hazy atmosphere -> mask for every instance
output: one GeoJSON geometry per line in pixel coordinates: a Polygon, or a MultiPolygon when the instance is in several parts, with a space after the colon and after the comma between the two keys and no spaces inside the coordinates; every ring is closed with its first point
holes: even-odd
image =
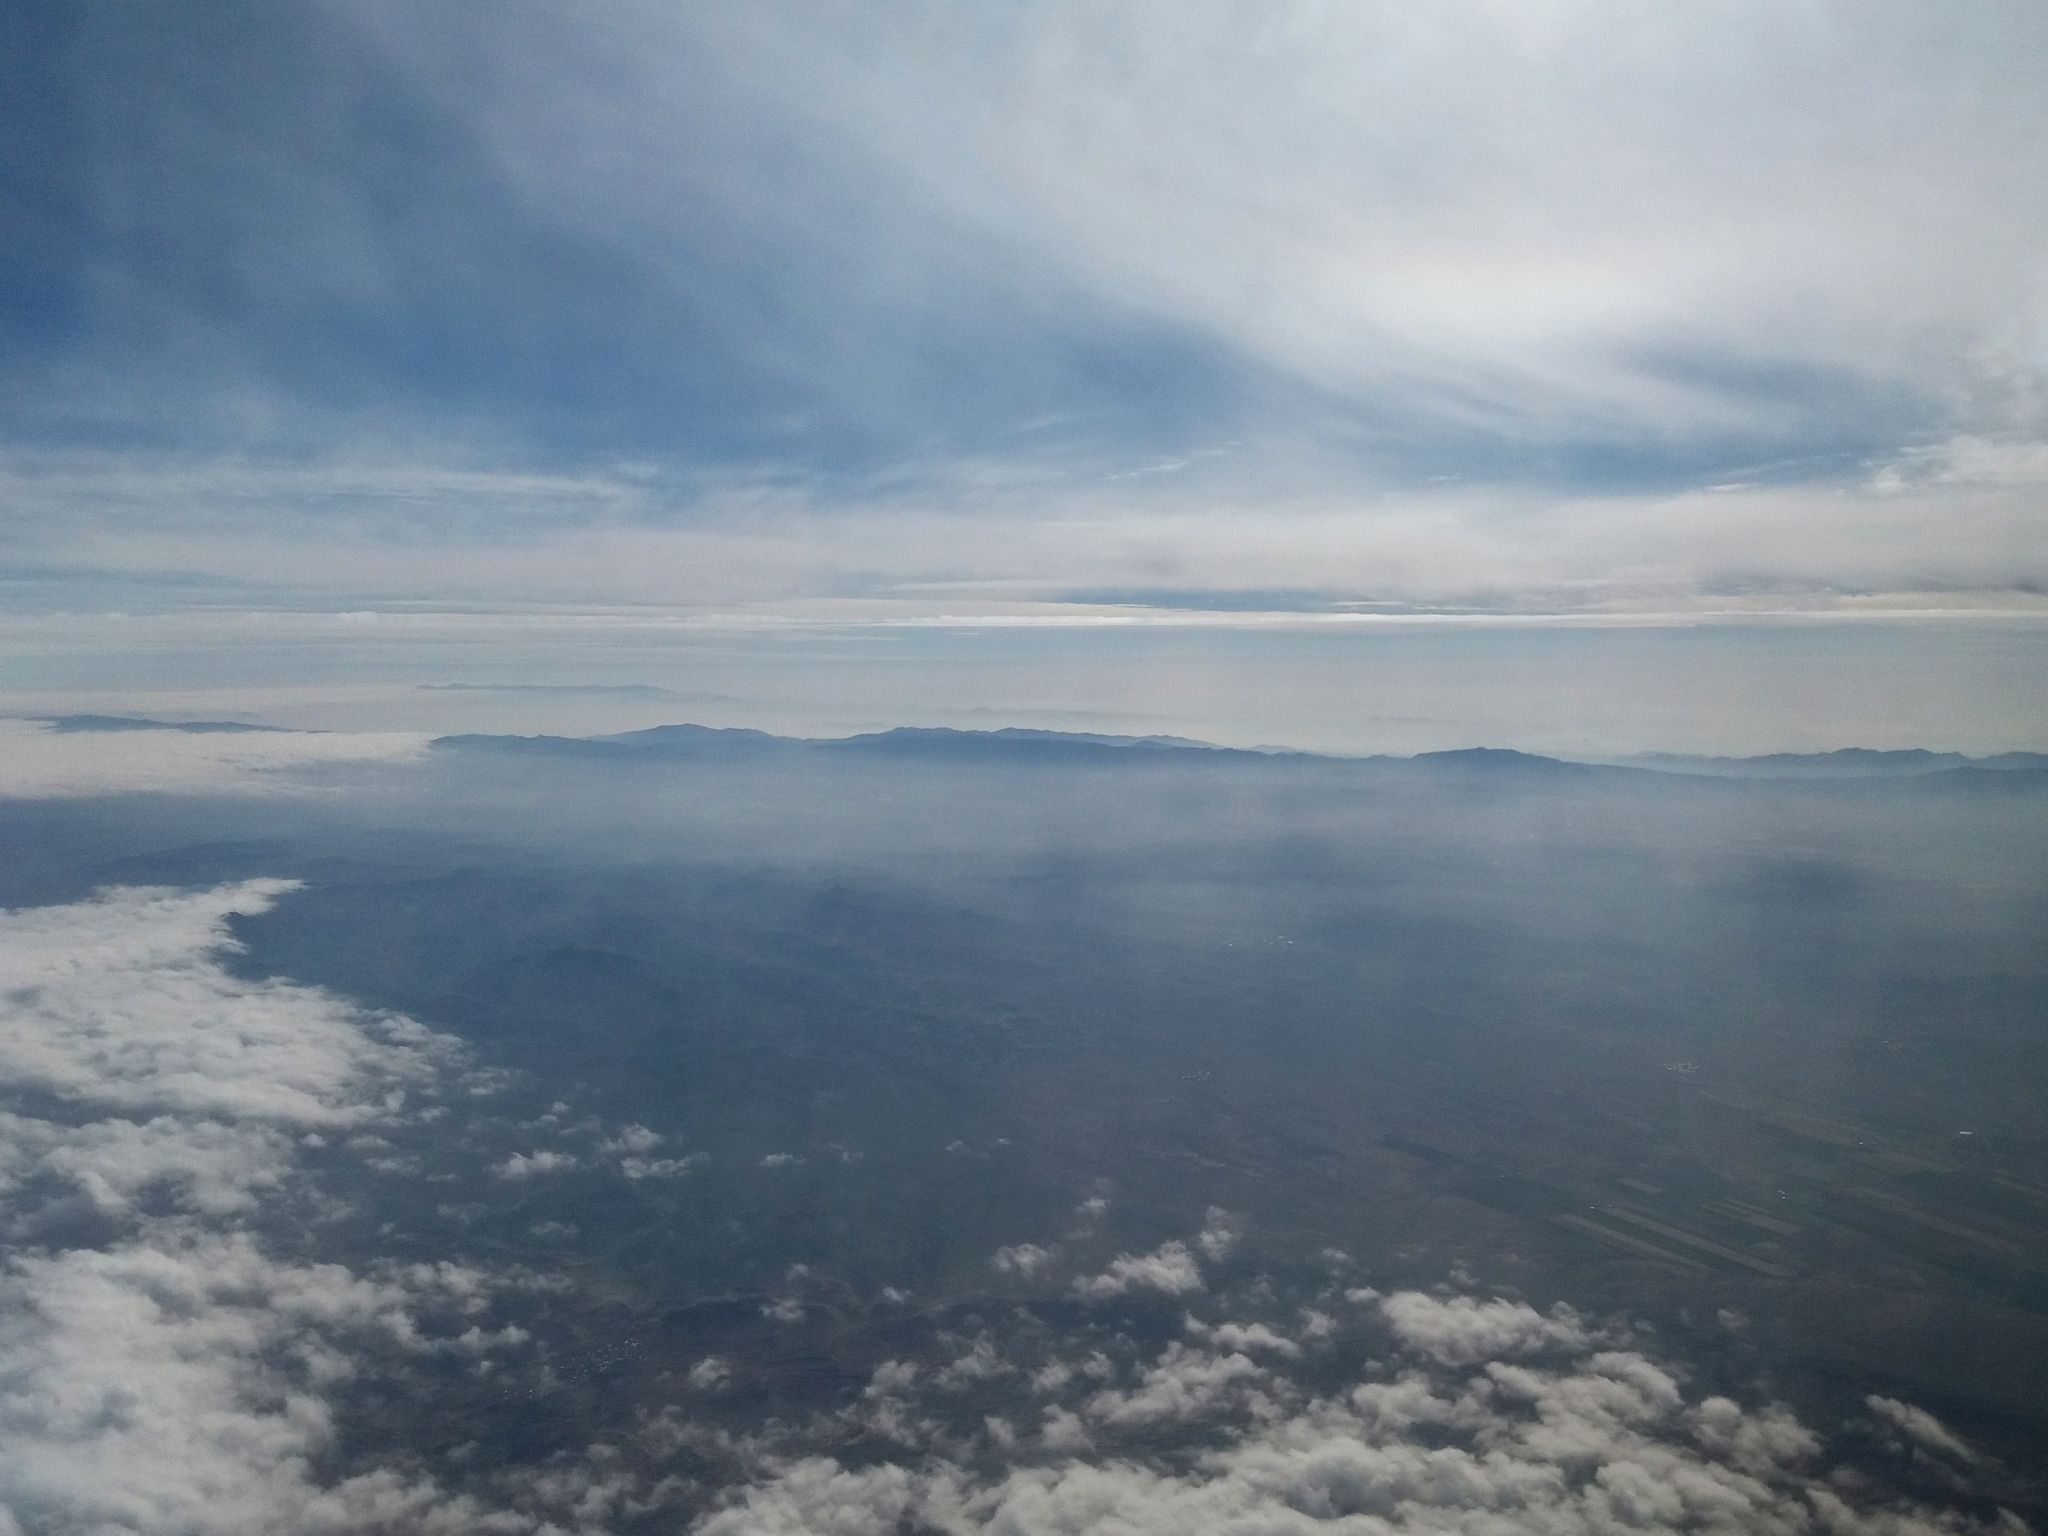
{"type": "Polygon", "coordinates": [[[1140,733],[1173,724],[1358,751],[1420,742],[1397,716],[1446,715],[1430,745],[1550,745],[1487,684],[1497,676],[1597,747],[1688,747],[1719,717],[1717,747],[2042,746],[2043,487],[2048,484],[2048,107],[2037,87],[2048,22],[2035,4],[1733,6],[1691,16],[1618,5],[1065,6],[42,5],[7,18],[0,479],[7,511],[4,694],[24,710],[89,707],[104,692],[246,690],[251,711],[338,679],[635,684],[739,695],[763,723],[845,728],[976,706],[1105,713],[1140,733]],[[1642,647],[1538,639],[1556,624],[1680,628],[1642,647]],[[1486,631],[1486,641],[1392,643],[1414,624],[1486,631]],[[1324,639],[1288,651],[1241,638],[1246,629],[1324,639]],[[1811,662],[1825,700],[1782,686],[1811,662]],[[1033,646],[1017,627],[1085,636],[1033,646]]]}
{"type": "Polygon", "coordinates": [[[1983,3],[930,4],[19,0],[0,9],[0,1536],[2025,1536],[2048,1525],[2048,6],[1983,3]]]}

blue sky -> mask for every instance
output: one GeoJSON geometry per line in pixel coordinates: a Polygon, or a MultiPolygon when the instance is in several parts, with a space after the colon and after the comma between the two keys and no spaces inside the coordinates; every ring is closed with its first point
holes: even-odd
{"type": "MultiPolygon", "coordinates": [[[[1611,3],[1018,5],[27,4],[8,7],[0,89],[0,604],[17,627],[45,615],[404,612],[783,626],[1159,623],[1243,627],[1431,621],[2040,624],[2048,590],[2048,11],[2033,3],[1638,6],[1611,3]]],[[[58,674],[17,665],[0,687],[47,691],[58,674]]]]}

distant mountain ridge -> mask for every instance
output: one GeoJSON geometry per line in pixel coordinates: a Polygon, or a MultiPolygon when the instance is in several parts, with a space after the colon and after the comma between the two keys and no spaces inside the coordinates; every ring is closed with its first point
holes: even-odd
{"type": "Polygon", "coordinates": [[[539,755],[578,757],[622,755],[740,762],[822,755],[883,759],[1004,762],[1103,761],[1132,756],[1188,755],[1222,759],[1310,758],[1314,755],[1230,748],[1184,738],[1073,733],[1014,727],[988,730],[906,727],[836,738],[787,737],[745,728],[722,728],[680,723],[597,737],[462,735],[437,738],[432,745],[455,750],[516,752],[539,755]]]}
{"type": "Polygon", "coordinates": [[[1616,761],[1587,762],[1488,746],[1436,751],[1408,756],[1345,757],[1286,749],[1232,747],[1169,735],[1136,736],[1012,727],[982,730],[911,726],[829,739],[783,736],[757,730],[678,723],[595,737],[464,734],[437,738],[431,745],[444,750],[610,760],[787,761],[819,756],[885,760],[1003,764],[1155,761],[1345,765],[1410,765],[1494,779],[1515,775],[1551,777],[1612,773],[1723,778],[1800,780],[1905,779],[1963,774],[2048,773],[2048,754],[2013,752],[1978,758],[1951,752],[1851,748],[1816,754],[1781,753],[1742,758],[1647,753],[1616,761]]]}
{"type": "Polygon", "coordinates": [[[1887,750],[1850,747],[1817,753],[1778,753],[1744,757],[1704,756],[1659,752],[1637,754],[1620,762],[1657,771],[1724,777],[1769,778],[1871,778],[1916,777],[1959,770],[2010,771],[2048,769],[2048,754],[2014,751],[1982,757],[1916,748],[1887,750]]]}

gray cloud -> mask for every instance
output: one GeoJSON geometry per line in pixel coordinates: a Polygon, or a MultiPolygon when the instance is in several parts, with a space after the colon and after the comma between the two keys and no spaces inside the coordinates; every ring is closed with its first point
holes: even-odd
{"type": "Polygon", "coordinates": [[[1872,1394],[1865,1399],[1872,1412],[1918,1446],[1965,1464],[1976,1462],[1978,1454],[1927,1410],[1894,1398],[1872,1394]]]}

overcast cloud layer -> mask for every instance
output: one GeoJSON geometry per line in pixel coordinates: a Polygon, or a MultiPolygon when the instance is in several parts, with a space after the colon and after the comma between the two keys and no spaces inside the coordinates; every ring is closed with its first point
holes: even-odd
{"type": "Polygon", "coordinates": [[[28,5],[11,19],[0,135],[18,189],[4,205],[0,466],[12,606],[646,603],[771,619],[1069,616],[1134,601],[1191,614],[1339,608],[1568,612],[2039,610],[2048,458],[2047,18],[2038,5],[1742,4],[1682,13],[1572,0],[1556,5],[747,6],[742,8],[203,4],[145,11],[28,5]]]}

